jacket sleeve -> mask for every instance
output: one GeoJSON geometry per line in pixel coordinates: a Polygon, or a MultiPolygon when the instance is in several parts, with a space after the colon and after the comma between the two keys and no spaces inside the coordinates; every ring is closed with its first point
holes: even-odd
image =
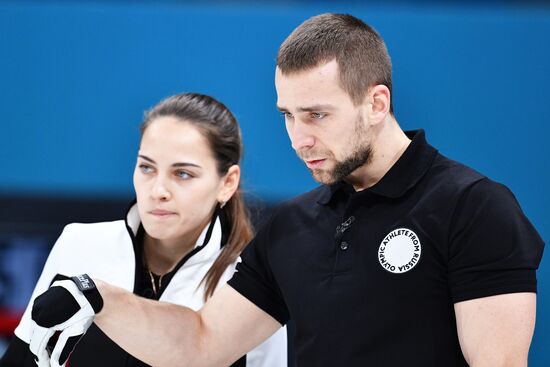
{"type": "Polygon", "coordinates": [[[15,330],[16,337],[27,344],[30,342],[31,323],[31,312],[34,300],[38,296],[47,290],[56,274],[57,274],[64,256],[66,258],[66,239],[69,226],[65,227],[63,232],[54,245],[48,257],[44,267],[19,324],[15,330]]]}

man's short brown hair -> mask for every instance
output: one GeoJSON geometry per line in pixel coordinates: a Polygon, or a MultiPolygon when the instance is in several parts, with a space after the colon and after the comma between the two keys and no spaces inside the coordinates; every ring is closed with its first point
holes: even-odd
{"type": "MultiPolygon", "coordinates": [[[[356,105],[362,102],[370,87],[380,84],[387,86],[390,91],[390,97],[392,90],[392,80],[391,61],[384,42],[378,33],[368,25],[356,17],[346,14],[325,13],[311,18],[304,22],[290,34],[280,47],[277,58],[277,65],[283,74],[290,74],[313,68],[325,62],[336,60],[339,68],[340,83],[356,105]]],[[[390,111],[393,112],[393,106],[390,104],[390,111]]]]}

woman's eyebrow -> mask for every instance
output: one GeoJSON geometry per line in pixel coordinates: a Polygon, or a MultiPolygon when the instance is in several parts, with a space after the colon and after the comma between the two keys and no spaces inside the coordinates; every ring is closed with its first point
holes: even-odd
{"type": "Polygon", "coordinates": [[[189,166],[198,168],[202,168],[201,166],[193,163],[181,162],[176,163],[172,164],[172,167],[189,167],[189,166]]]}
{"type": "MultiPolygon", "coordinates": [[[[176,162],[178,163],[174,163],[170,166],[175,167],[191,167],[202,168],[201,166],[193,163],[185,162],[176,162]]],[[[140,154],[137,156],[153,164],[157,164],[156,163],[153,159],[141,154],[140,154]]]]}

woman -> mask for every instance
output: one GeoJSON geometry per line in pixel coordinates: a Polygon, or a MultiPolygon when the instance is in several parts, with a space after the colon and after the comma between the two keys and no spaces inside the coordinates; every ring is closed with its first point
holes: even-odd
{"type": "MultiPolygon", "coordinates": [[[[252,229],[239,187],[242,146],[239,127],[233,115],[223,104],[205,95],[187,93],[173,96],[161,102],[146,113],[141,129],[141,140],[133,179],[137,200],[130,208],[124,221],[68,225],[52,250],[20,324],[15,331],[15,337],[1,362],[0,366],[36,366],[28,349],[31,327],[30,312],[34,298],[46,290],[56,274],[74,275],[84,273],[148,298],[184,305],[197,310],[233,273],[239,254],[252,237],[252,229]]],[[[112,341],[93,324],[69,356],[67,364],[72,367],[91,366],[145,366],[145,364],[128,354],[112,341]]],[[[263,344],[236,362],[233,366],[286,366],[286,330],[282,329],[263,344]]]]}

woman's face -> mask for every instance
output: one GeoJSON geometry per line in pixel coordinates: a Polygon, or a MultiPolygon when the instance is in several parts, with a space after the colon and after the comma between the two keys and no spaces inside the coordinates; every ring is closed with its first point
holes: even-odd
{"type": "Polygon", "coordinates": [[[210,220],[216,204],[229,199],[238,186],[239,174],[238,166],[233,166],[224,178],[218,175],[215,159],[206,138],[190,123],[168,116],[158,118],[152,121],[143,134],[133,178],[139,213],[145,230],[149,236],[161,240],[189,241],[197,238],[204,227],[210,220]]]}

